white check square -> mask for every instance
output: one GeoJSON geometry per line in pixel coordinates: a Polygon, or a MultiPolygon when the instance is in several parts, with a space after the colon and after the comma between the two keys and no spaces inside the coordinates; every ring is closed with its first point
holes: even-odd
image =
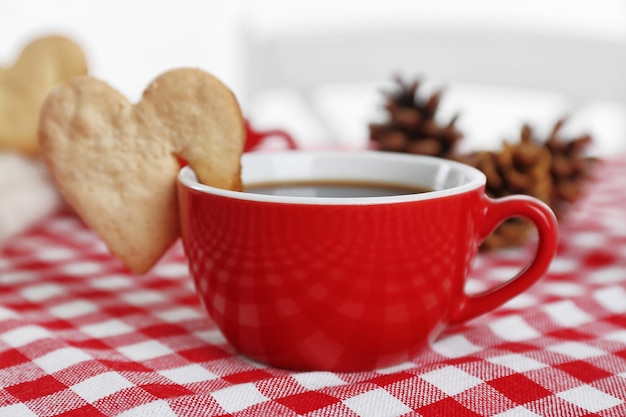
{"type": "Polygon", "coordinates": [[[448,366],[420,375],[421,378],[433,385],[448,395],[453,396],[479,385],[484,382],[482,380],[455,367],[451,366],[448,366]]]}
{"type": "Polygon", "coordinates": [[[56,261],[67,260],[72,258],[76,256],[76,251],[66,248],[58,248],[48,247],[38,250],[34,255],[39,259],[45,261],[56,261]]]}
{"type": "Polygon", "coordinates": [[[516,296],[508,301],[503,305],[504,308],[514,310],[522,311],[538,305],[539,301],[536,296],[528,293],[521,293],[516,296]]]}
{"type": "Polygon", "coordinates": [[[117,417],[146,417],[150,416],[155,417],[177,417],[177,414],[173,412],[166,401],[161,400],[157,400],[146,404],[141,405],[125,411],[117,415],[117,417]]]}
{"type": "Polygon", "coordinates": [[[624,401],[608,394],[588,385],[584,385],[562,392],[555,394],[559,397],[584,409],[594,413],[623,404],[624,401]]]}
{"type": "Polygon", "coordinates": [[[3,272],[0,276],[0,283],[8,285],[18,284],[19,283],[21,284],[27,281],[32,281],[38,279],[39,275],[36,271],[16,271],[14,272],[3,272]]]}
{"type": "Polygon", "coordinates": [[[574,297],[582,295],[585,293],[586,289],[584,285],[577,284],[569,282],[552,282],[548,283],[544,283],[542,289],[545,293],[550,294],[556,295],[562,297],[574,297]]]}
{"type": "Polygon", "coordinates": [[[189,276],[189,271],[188,267],[186,263],[173,263],[165,264],[165,263],[156,266],[153,271],[156,275],[165,278],[181,278],[189,276]]]}
{"type": "Polygon", "coordinates": [[[17,417],[15,416],[24,417],[38,417],[36,413],[31,410],[24,404],[19,403],[0,407],[0,417],[17,417]]]}
{"type": "Polygon", "coordinates": [[[217,346],[222,345],[228,343],[221,331],[217,329],[211,329],[213,330],[199,331],[194,333],[195,336],[207,343],[213,345],[217,346]]]}
{"type": "Polygon", "coordinates": [[[158,371],[158,373],[162,375],[176,383],[181,385],[186,384],[208,381],[219,378],[219,376],[209,371],[200,365],[196,364],[190,364],[182,367],[158,371]]]}
{"type": "Polygon", "coordinates": [[[608,334],[604,336],[604,339],[616,341],[626,344],[626,330],[618,330],[620,331],[613,332],[608,334]]]}
{"type": "Polygon", "coordinates": [[[528,324],[521,316],[515,315],[506,317],[495,320],[488,324],[492,332],[502,339],[513,342],[518,342],[533,339],[538,337],[542,334],[533,327],[528,324]]]}
{"type": "Polygon", "coordinates": [[[343,401],[343,403],[357,415],[361,417],[398,417],[414,410],[395,397],[390,394],[383,388],[377,388],[377,389],[354,396],[343,401]]]}
{"type": "Polygon", "coordinates": [[[579,342],[566,342],[561,344],[551,346],[547,348],[548,350],[566,355],[572,357],[576,359],[586,359],[606,355],[607,353],[602,350],[596,348],[579,342]]]}
{"type": "Polygon", "coordinates": [[[93,403],[98,400],[106,397],[127,388],[130,388],[134,386],[131,382],[115,372],[108,372],[106,373],[94,376],[70,387],[70,389],[89,403],[93,403]]]}
{"type": "Polygon", "coordinates": [[[486,360],[494,364],[504,366],[517,372],[521,373],[544,368],[548,366],[547,365],[534,359],[518,354],[509,354],[495,357],[491,357],[486,360]]]}
{"type": "Polygon", "coordinates": [[[626,269],[622,266],[606,266],[608,267],[598,268],[588,273],[587,278],[589,281],[598,284],[610,284],[619,283],[623,282],[626,275],[626,269]]]}
{"type": "Polygon", "coordinates": [[[580,263],[574,259],[563,257],[556,257],[551,263],[549,269],[550,273],[565,273],[574,272],[581,267],[580,263]]]}
{"type": "Polygon", "coordinates": [[[518,406],[501,413],[500,412],[492,417],[541,417],[541,416],[529,410],[522,406],[518,406]]]}
{"type": "Polygon", "coordinates": [[[169,347],[155,340],[150,340],[148,341],[142,342],[130,345],[123,346],[117,349],[122,354],[132,360],[137,361],[143,361],[172,354],[173,352],[169,347]]]}
{"type": "Polygon", "coordinates": [[[63,286],[50,283],[45,284],[41,284],[30,286],[21,291],[22,296],[30,301],[38,302],[52,298],[63,294],[66,290],[63,286]]]}
{"type": "Polygon", "coordinates": [[[457,358],[475,353],[481,351],[482,348],[471,343],[468,339],[461,335],[451,335],[453,336],[446,337],[439,340],[432,345],[432,349],[443,356],[450,358],[457,358]]]}
{"type": "Polygon", "coordinates": [[[33,362],[48,374],[51,374],[67,368],[76,364],[88,361],[93,358],[86,353],[76,348],[67,347],[65,348],[59,349],[34,359],[33,362]]]}
{"type": "Polygon", "coordinates": [[[157,316],[164,321],[171,323],[175,323],[196,319],[203,317],[201,313],[194,309],[187,307],[182,307],[178,308],[172,309],[157,313],[157,316]]]}
{"type": "Polygon", "coordinates": [[[131,279],[125,276],[117,275],[111,275],[88,281],[89,285],[97,289],[104,290],[117,290],[130,287],[134,284],[131,279]]]}
{"type": "Polygon", "coordinates": [[[18,317],[18,314],[14,311],[10,309],[0,306],[0,321],[11,319],[18,317]]]}
{"type": "Polygon", "coordinates": [[[59,318],[68,319],[77,317],[91,313],[97,310],[97,306],[87,301],[83,300],[77,300],[58,305],[50,309],[50,313],[59,318]]]}
{"type": "Polygon", "coordinates": [[[84,333],[94,338],[100,338],[116,336],[129,333],[135,331],[135,329],[124,322],[116,319],[112,319],[106,321],[83,326],[79,329],[84,333]]]}
{"type": "Polygon", "coordinates": [[[592,317],[584,311],[579,308],[575,303],[569,300],[562,301],[551,303],[544,307],[544,311],[549,315],[551,319],[562,327],[573,328],[592,321],[592,317]]]}
{"type": "Polygon", "coordinates": [[[593,298],[605,308],[610,311],[617,314],[626,313],[626,291],[624,288],[617,286],[599,289],[593,293],[593,298]]]}
{"type": "Polygon", "coordinates": [[[128,303],[128,304],[140,307],[152,304],[160,303],[166,300],[166,297],[161,293],[156,291],[146,290],[142,290],[129,293],[122,295],[122,299],[128,303]]]}
{"type": "Polygon", "coordinates": [[[305,372],[292,375],[293,378],[302,386],[309,390],[316,390],[328,387],[338,386],[347,384],[346,382],[337,376],[335,373],[323,371],[317,371],[313,372],[305,372]]]}
{"type": "Polygon", "coordinates": [[[82,278],[87,276],[102,272],[104,267],[100,262],[84,261],[80,262],[70,263],[64,265],[60,268],[65,274],[74,276],[82,278]]]}
{"type": "Polygon", "coordinates": [[[412,362],[404,362],[399,364],[390,366],[384,368],[380,368],[376,370],[377,372],[384,375],[391,374],[411,369],[415,369],[416,368],[416,364],[412,362]]]}
{"type": "Polygon", "coordinates": [[[51,335],[49,331],[41,327],[34,325],[26,325],[28,326],[19,327],[1,334],[0,339],[12,347],[20,347],[39,340],[51,337],[51,335]]]}
{"type": "Polygon", "coordinates": [[[252,406],[268,401],[269,399],[260,392],[253,383],[247,383],[231,386],[211,393],[211,395],[227,413],[235,413],[252,406]]]}

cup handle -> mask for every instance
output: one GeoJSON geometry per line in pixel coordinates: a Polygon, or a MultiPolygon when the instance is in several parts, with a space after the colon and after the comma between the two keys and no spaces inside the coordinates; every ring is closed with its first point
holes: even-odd
{"type": "Polygon", "coordinates": [[[272,137],[280,138],[289,150],[293,150],[298,148],[296,142],[288,132],[280,129],[276,129],[260,131],[253,128],[248,120],[244,119],[246,134],[246,141],[244,149],[245,152],[253,151],[260,146],[261,146],[266,139],[272,137]]]}
{"type": "Polygon", "coordinates": [[[502,221],[512,217],[523,217],[532,221],[537,229],[538,243],[534,259],[513,278],[493,288],[477,294],[469,295],[463,291],[449,317],[449,325],[459,324],[491,311],[526,290],[544,275],[556,253],[558,242],[558,223],[552,210],[545,204],[539,200],[531,197],[518,195],[496,199],[487,198],[485,221],[480,232],[481,239],[488,237],[502,221]]]}

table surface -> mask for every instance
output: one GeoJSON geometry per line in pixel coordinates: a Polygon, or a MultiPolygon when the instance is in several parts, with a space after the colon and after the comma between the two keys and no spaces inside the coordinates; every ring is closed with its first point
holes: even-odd
{"type": "MultiPolygon", "coordinates": [[[[259,415],[356,416],[590,416],[626,416],[626,189],[621,181],[626,177],[626,163],[615,157],[599,167],[584,199],[575,205],[561,224],[561,245],[549,273],[533,288],[491,313],[452,330],[411,361],[390,368],[358,373],[294,372],[262,366],[236,354],[203,311],[194,292],[181,245],[177,244],[150,273],[139,277],[129,274],[107,252],[102,244],[71,212],[56,213],[5,244],[0,252],[0,416],[255,416],[259,415]]],[[[477,292],[499,283],[520,269],[531,254],[531,247],[479,255],[467,288],[477,292]]]]}

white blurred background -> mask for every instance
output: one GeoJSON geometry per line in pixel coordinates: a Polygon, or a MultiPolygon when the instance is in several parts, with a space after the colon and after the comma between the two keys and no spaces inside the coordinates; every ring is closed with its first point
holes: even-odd
{"type": "MultiPolygon", "coordinates": [[[[255,70],[248,59],[250,35],[256,40],[299,33],[318,34],[383,27],[446,28],[525,32],[549,35],[557,34],[626,43],[626,1],[622,0],[443,0],[439,1],[409,0],[317,0],[313,2],[282,0],[178,0],[174,1],[122,0],[0,0],[0,66],[9,65],[28,41],[37,36],[53,33],[66,34],[81,44],[87,53],[92,75],[107,81],[134,101],[138,100],[145,86],[156,76],[170,68],[184,66],[200,67],[220,77],[239,97],[245,115],[259,128],[277,127],[287,129],[304,146],[327,142],[361,146],[368,138],[367,124],[379,116],[382,101],[381,90],[389,87],[397,69],[394,62],[389,62],[388,76],[354,86],[338,86],[320,91],[316,98],[329,120],[333,131],[323,130],[291,91],[262,91],[250,89],[251,75],[255,70]]],[[[446,87],[441,109],[442,119],[460,112],[459,126],[465,134],[464,146],[470,148],[494,146],[503,139],[516,138],[523,121],[545,129],[563,114],[571,114],[568,128],[574,132],[590,131],[596,139],[594,152],[606,154],[626,147],[626,110],[623,103],[601,100],[571,109],[567,99],[551,92],[530,89],[476,86],[469,83],[456,83],[432,73],[426,74],[418,66],[401,70],[407,78],[421,77],[427,86],[446,87]]],[[[596,62],[598,68],[607,64],[596,62]]]]}

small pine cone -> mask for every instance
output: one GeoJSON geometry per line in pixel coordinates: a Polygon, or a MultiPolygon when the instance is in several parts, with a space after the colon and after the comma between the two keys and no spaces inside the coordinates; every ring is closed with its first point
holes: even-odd
{"type": "MultiPolygon", "coordinates": [[[[469,154],[459,160],[473,166],[482,171],[486,177],[486,194],[493,198],[497,198],[515,194],[523,194],[532,196],[546,202],[550,200],[551,184],[550,168],[551,164],[551,154],[547,149],[533,142],[523,128],[519,143],[503,142],[503,147],[501,151],[485,151],[469,154]]],[[[507,247],[518,246],[527,241],[532,234],[534,229],[533,225],[528,220],[520,218],[513,218],[505,221],[483,243],[480,249],[487,250],[507,247]]]]}
{"type": "Polygon", "coordinates": [[[553,185],[549,203],[559,218],[564,216],[568,206],[578,200],[582,195],[588,181],[591,177],[593,168],[597,160],[586,156],[586,149],[593,139],[588,133],[569,139],[564,139],[560,133],[566,119],[560,119],[555,124],[545,143],[545,147],[550,151],[552,158],[551,174],[553,185]]]}
{"type": "Polygon", "coordinates": [[[520,218],[511,218],[502,223],[482,244],[480,248],[483,251],[488,251],[521,246],[528,242],[534,232],[534,226],[529,220],[520,218]]]}
{"type": "Polygon", "coordinates": [[[397,90],[390,93],[385,93],[386,101],[384,108],[387,113],[387,119],[384,123],[370,124],[369,128],[371,140],[380,150],[421,154],[449,158],[454,157],[456,145],[462,135],[455,125],[458,118],[456,115],[449,123],[442,125],[435,119],[441,97],[442,91],[435,92],[425,100],[419,100],[418,91],[420,83],[416,80],[407,85],[401,78],[396,78],[397,90]]]}
{"type": "Polygon", "coordinates": [[[483,171],[487,179],[486,186],[486,192],[490,197],[497,198],[515,194],[523,194],[532,196],[546,202],[550,200],[551,184],[550,170],[551,164],[551,156],[548,150],[531,142],[523,141],[513,144],[505,141],[501,151],[483,151],[470,154],[458,159],[483,171]]]}

